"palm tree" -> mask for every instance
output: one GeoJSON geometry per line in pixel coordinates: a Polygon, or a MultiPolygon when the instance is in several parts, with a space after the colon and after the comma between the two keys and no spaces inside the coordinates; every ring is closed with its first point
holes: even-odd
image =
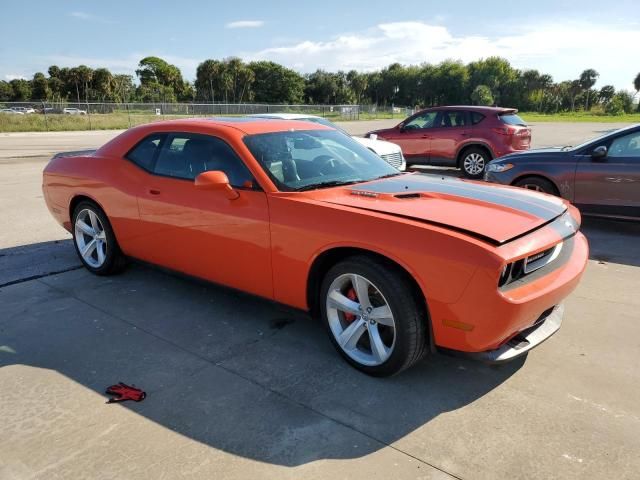
{"type": "Polygon", "coordinates": [[[595,84],[599,75],[599,73],[593,69],[587,69],[582,72],[579,79],[579,85],[581,89],[587,93],[585,101],[585,111],[589,111],[589,102],[590,90],[595,84]]]}
{"type": "Polygon", "coordinates": [[[640,73],[638,73],[634,80],[634,87],[636,90],[636,92],[634,96],[638,94],[639,91],[640,93],[640,73]]]}

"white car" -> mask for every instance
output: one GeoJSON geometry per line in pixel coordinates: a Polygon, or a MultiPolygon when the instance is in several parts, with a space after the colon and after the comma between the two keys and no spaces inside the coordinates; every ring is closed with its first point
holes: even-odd
{"type": "Polygon", "coordinates": [[[24,112],[17,111],[13,109],[10,108],[0,109],[0,113],[7,114],[13,114],[24,115],[24,112]]]}
{"type": "Polygon", "coordinates": [[[11,107],[11,109],[14,113],[23,114],[28,114],[35,113],[35,111],[33,108],[29,107],[11,107]]]}
{"type": "Polygon", "coordinates": [[[85,115],[88,113],[84,110],[81,110],[77,108],[64,108],[63,111],[64,114],[75,115],[85,115]]]}
{"type": "MultiPolygon", "coordinates": [[[[391,165],[399,170],[404,171],[406,168],[406,163],[400,147],[393,143],[372,138],[365,138],[352,136],[352,138],[378,155],[391,165]]],[[[317,116],[304,114],[286,113],[269,113],[267,114],[257,114],[249,115],[250,117],[265,118],[307,121],[322,124],[340,131],[348,135],[351,135],[341,128],[324,118],[317,116]]]]}

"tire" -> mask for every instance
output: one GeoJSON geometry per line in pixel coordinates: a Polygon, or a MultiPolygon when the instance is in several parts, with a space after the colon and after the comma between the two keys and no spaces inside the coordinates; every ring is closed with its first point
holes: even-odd
{"type": "Polygon", "coordinates": [[[558,192],[556,188],[550,181],[543,178],[537,177],[526,177],[521,179],[514,183],[515,186],[553,195],[558,196],[558,192]]]}
{"type": "Polygon", "coordinates": [[[380,260],[365,256],[354,256],[337,263],[326,274],[321,285],[320,310],[322,319],[333,345],[349,364],[368,375],[382,377],[394,375],[416,363],[426,354],[428,343],[428,320],[425,306],[414,292],[414,287],[404,273],[380,260]],[[362,303],[359,298],[364,296],[363,291],[369,299],[362,303]]]}
{"type": "Polygon", "coordinates": [[[460,162],[460,167],[464,174],[467,178],[476,179],[482,178],[487,164],[491,159],[490,155],[484,149],[477,147],[472,147],[463,151],[460,162]]]}
{"type": "Polygon", "coordinates": [[[85,268],[96,275],[108,275],[120,272],[126,265],[126,259],[119,247],[108,218],[101,208],[91,201],[82,201],[75,207],[72,218],[72,228],[73,242],[77,253],[85,268]],[[88,253],[82,254],[86,249],[88,253]]]}

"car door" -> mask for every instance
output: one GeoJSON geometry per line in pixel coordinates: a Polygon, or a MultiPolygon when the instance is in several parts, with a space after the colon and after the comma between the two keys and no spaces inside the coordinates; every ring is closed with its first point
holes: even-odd
{"type": "Polygon", "coordinates": [[[429,133],[430,137],[430,150],[429,163],[433,165],[456,166],[456,156],[458,151],[458,147],[471,135],[469,121],[465,111],[453,111],[443,111],[436,117],[434,127],[430,129],[429,133]]]}
{"type": "Polygon", "coordinates": [[[166,134],[139,196],[139,209],[141,222],[137,256],[143,260],[208,280],[269,298],[273,296],[271,265],[268,205],[265,193],[258,188],[249,171],[234,150],[222,139],[208,135],[181,132],[166,134]],[[230,200],[223,192],[197,189],[193,180],[199,173],[218,169],[226,173],[231,185],[239,194],[238,198],[230,200]]]}
{"type": "Polygon", "coordinates": [[[427,164],[429,160],[430,144],[430,130],[433,126],[437,115],[436,111],[420,112],[404,122],[390,135],[386,133],[384,139],[396,144],[400,146],[406,159],[414,163],[422,163],[427,164]]]}
{"type": "Polygon", "coordinates": [[[592,144],[580,155],[576,171],[574,202],[587,212],[606,215],[629,217],[640,217],[640,131],[630,132],[592,144]],[[594,149],[601,146],[607,147],[607,155],[599,158],[592,156],[594,149]]]}

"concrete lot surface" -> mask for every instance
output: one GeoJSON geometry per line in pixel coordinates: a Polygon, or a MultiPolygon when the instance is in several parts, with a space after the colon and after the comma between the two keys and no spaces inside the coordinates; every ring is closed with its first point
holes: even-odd
{"type": "MultiPolygon", "coordinates": [[[[93,276],[80,267],[68,235],[50,217],[41,197],[40,174],[51,149],[68,150],[90,147],[114,133],[87,135],[0,137],[0,253],[0,479],[133,478],[453,478],[476,479],[515,478],[638,478],[640,469],[640,296],[640,224],[586,219],[583,228],[591,244],[591,259],[581,285],[567,300],[565,318],[561,331],[524,359],[497,368],[461,359],[437,354],[396,378],[370,379],[347,366],[334,351],[320,324],[299,312],[236,292],[133,264],[123,274],[107,278],[93,276]],[[105,404],[104,388],[121,380],[144,388],[149,395],[143,403],[105,404]]],[[[570,126],[566,135],[593,135],[593,124],[570,126]]],[[[540,142],[559,143],[539,130],[540,142]]]]}

